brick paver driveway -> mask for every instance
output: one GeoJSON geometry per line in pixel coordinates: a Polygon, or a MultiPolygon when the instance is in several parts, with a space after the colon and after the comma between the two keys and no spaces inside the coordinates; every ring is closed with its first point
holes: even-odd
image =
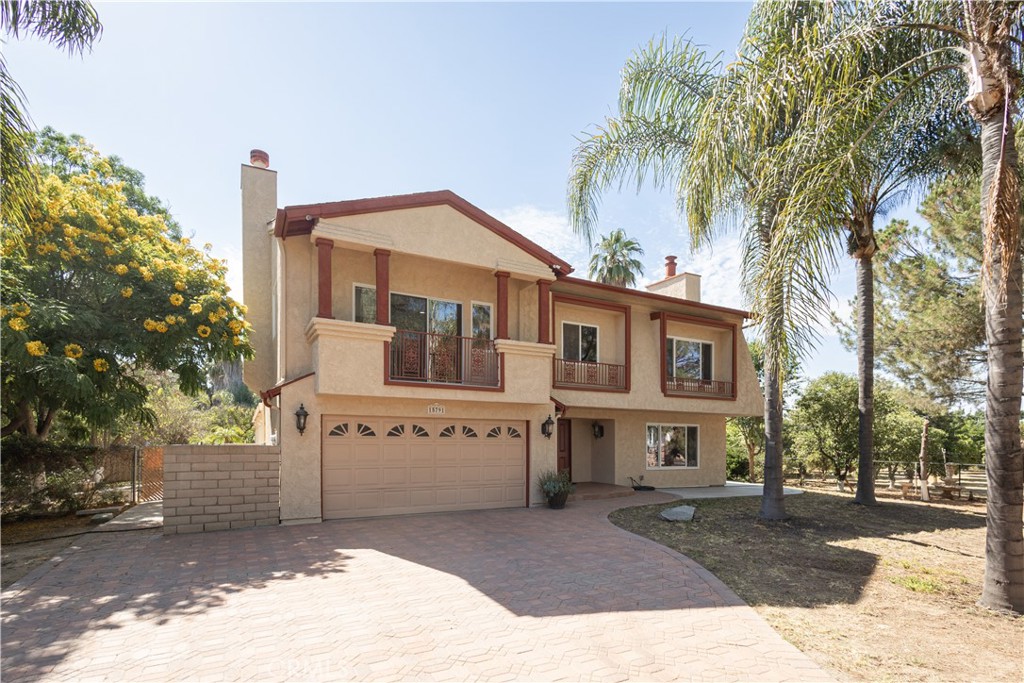
{"type": "Polygon", "coordinates": [[[687,558],[611,526],[605,516],[614,507],[670,499],[662,493],[629,498],[571,503],[566,510],[522,509],[365,520],[164,537],[157,530],[87,535],[62,559],[32,573],[3,594],[3,680],[553,680],[825,680],[830,676],[780,637],[718,580],[687,558]]]}

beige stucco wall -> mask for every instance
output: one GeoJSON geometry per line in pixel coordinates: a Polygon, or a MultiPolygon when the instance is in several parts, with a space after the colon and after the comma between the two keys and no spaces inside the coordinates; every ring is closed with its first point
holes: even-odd
{"type": "Polygon", "coordinates": [[[539,277],[553,279],[550,269],[542,262],[453,208],[442,205],[325,219],[319,223],[318,230],[333,237],[339,245],[350,244],[357,247],[384,248],[396,253],[416,254],[433,259],[491,270],[506,270],[525,279],[539,277]]]}
{"type": "MultiPolygon", "coordinates": [[[[737,340],[737,400],[679,397],[666,397],[661,390],[662,361],[661,356],[660,321],[650,319],[651,313],[667,309],[634,300],[630,303],[631,313],[631,389],[628,394],[570,389],[553,389],[550,395],[567,405],[572,406],[614,409],[628,407],[633,409],[728,415],[751,415],[758,416],[763,414],[763,398],[746,342],[741,332],[737,340]]],[[[719,328],[677,323],[670,323],[667,327],[670,335],[709,340],[715,344],[715,379],[731,380],[732,332],[719,328]]],[[[737,316],[720,316],[714,319],[735,322],[738,327],[742,320],[737,316]]],[[[693,312],[681,308],[678,312],[693,316],[693,312]]],[[[610,313],[603,309],[595,309],[598,314],[610,313]]]]}
{"type": "Polygon", "coordinates": [[[551,405],[498,404],[434,396],[420,399],[405,398],[324,396],[315,393],[313,378],[308,378],[282,388],[280,402],[283,418],[279,438],[281,457],[281,521],[285,524],[321,521],[321,425],[323,416],[349,414],[404,417],[420,415],[427,416],[427,405],[440,404],[445,408],[445,417],[456,419],[476,419],[527,420],[529,479],[531,484],[530,501],[532,505],[543,504],[543,499],[536,483],[536,475],[540,470],[555,468],[556,440],[541,437],[540,425],[551,413],[551,405]],[[299,436],[291,417],[301,402],[309,413],[307,431],[299,436]]]}
{"type": "Polygon", "coordinates": [[[721,485],[725,484],[725,417],[720,415],[680,413],[626,411],[598,411],[581,409],[571,411],[567,417],[572,421],[573,476],[576,481],[596,481],[621,485],[630,485],[629,477],[645,476],[644,483],[658,488],[721,485]],[[699,427],[699,467],[694,469],[673,468],[669,469],[646,469],[646,429],[648,424],[693,425],[699,427]],[[593,437],[591,426],[595,420],[604,424],[605,436],[599,440],[593,437]],[[577,472],[577,462],[589,461],[589,479],[584,478],[585,468],[577,472]]]}

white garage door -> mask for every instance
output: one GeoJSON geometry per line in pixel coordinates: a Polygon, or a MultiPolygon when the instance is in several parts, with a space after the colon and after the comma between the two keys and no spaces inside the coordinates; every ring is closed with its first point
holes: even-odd
{"type": "Polygon", "coordinates": [[[328,519],[427,512],[525,506],[526,500],[526,422],[513,421],[325,416],[322,428],[323,478],[323,518],[328,519]]]}

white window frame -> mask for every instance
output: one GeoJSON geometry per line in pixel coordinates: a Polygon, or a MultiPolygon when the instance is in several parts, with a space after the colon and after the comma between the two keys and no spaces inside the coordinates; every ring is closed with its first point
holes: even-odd
{"type": "Polygon", "coordinates": [[[490,315],[490,339],[493,340],[495,333],[495,322],[494,312],[495,306],[490,302],[471,300],[468,312],[468,325],[465,325],[463,329],[468,330],[468,334],[463,336],[471,337],[473,332],[473,307],[478,306],[485,306],[489,309],[490,315]]]}
{"type": "MultiPolygon", "coordinates": [[[[577,322],[572,320],[562,320],[559,327],[560,339],[560,348],[563,360],[566,360],[566,348],[564,334],[564,327],[566,324],[573,325],[580,327],[585,326],[595,329],[596,334],[595,339],[595,361],[585,361],[581,359],[570,361],[583,363],[588,362],[594,362],[599,363],[601,358],[600,349],[600,341],[601,335],[600,330],[600,326],[592,323],[577,322]]],[[[580,328],[579,340],[582,345],[582,331],[580,328]]],[[[583,355],[578,352],[582,349],[577,349],[577,355],[583,355]]]]}
{"type": "Polygon", "coordinates": [[[645,469],[649,471],[686,469],[684,470],[695,470],[700,469],[701,457],[701,430],[699,425],[693,424],[679,424],[655,422],[653,423],[646,423],[644,433],[644,449],[645,469]],[[647,463],[647,436],[648,430],[652,427],[657,427],[659,430],[659,452],[655,462],[663,462],[661,451],[664,439],[663,432],[664,428],[682,428],[686,429],[693,428],[697,430],[697,463],[695,466],[681,465],[671,465],[673,466],[658,465],[652,466],[647,463]]]}
{"type": "MultiPolygon", "coordinates": [[[[698,339],[685,337],[667,336],[665,341],[672,344],[672,357],[675,358],[675,347],[674,342],[677,341],[689,342],[701,344],[709,344],[712,349],[712,366],[709,373],[712,381],[715,377],[714,364],[717,357],[717,351],[715,342],[707,339],[698,339]]],[[[674,362],[672,368],[666,367],[666,376],[672,379],[681,379],[673,373],[675,369],[674,362]],[[672,375],[668,374],[669,369],[673,370],[672,375]]],[[[703,353],[701,353],[701,377],[696,378],[680,378],[682,379],[691,379],[699,381],[710,381],[703,378],[703,353]]],[[[663,362],[667,362],[666,358],[663,362]]]]}
{"type": "MultiPolygon", "coordinates": [[[[356,288],[362,288],[374,291],[376,295],[376,286],[357,282],[353,282],[352,289],[352,321],[356,323],[357,304],[358,300],[356,292],[356,288]]],[[[390,301],[389,303],[389,313],[390,311],[390,301]]],[[[360,324],[366,324],[365,322],[360,324]]]]}

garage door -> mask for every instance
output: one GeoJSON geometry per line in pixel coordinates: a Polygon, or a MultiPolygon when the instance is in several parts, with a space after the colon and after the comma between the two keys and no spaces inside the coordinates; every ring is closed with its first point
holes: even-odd
{"type": "Polygon", "coordinates": [[[336,416],[325,416],[322,429],[323,457],[323,515],[325,519],[428,512],[524,506],[526,502],[526,422],[504,421],[336,416]]]}

